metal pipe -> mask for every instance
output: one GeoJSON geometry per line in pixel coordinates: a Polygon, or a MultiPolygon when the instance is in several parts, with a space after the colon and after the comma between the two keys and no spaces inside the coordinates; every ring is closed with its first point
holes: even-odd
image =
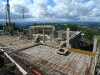
{"type": "Polygon", "coordinates": [[[9,0],[7,0],[7,4],[9,4],[9,0]]]}
{"type": "Polygon", "coordinates": [[[22,9],[23,15],[23,20],[24,18],[24,8],[22,9]]]}
{"type": "Polygon", "coordinates": [[[7,9],[7,15],[8,23],[9,27],[8,25],[9,29],[9,33],[13,32],[12,31],[12,27],[10,25],[10,7],[9,0],[7,0],[7,5],[6,3],[7,9]]]}

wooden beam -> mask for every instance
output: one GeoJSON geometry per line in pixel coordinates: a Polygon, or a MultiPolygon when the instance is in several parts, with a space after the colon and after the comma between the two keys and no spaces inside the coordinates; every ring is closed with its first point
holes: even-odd
{"type": "Polygon", "coordinates": [[[66,50],[68,49],[70,51],[82,54],[85,54],[91,56],[96,56],[96,53],[95,52],[91,52],[83,50],[73,49],[75,48],[70,48],[64,47],[66,48],[62,48],[66,50]]]}

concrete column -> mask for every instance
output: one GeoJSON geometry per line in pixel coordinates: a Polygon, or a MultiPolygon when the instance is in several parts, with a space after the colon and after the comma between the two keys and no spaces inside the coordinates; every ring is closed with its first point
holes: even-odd
{"type": "Polygon", "coordinates": [[[3,31],[5,34],[5,28],[3,26],[3,31]]]}
{"type": "Polygon", "coordinates": [[[29,28],[28,31],[29,31],[29,35],[31,35],[31,28],[29,28]]]}
{"type": "Polygon", "coordinates": [[[69,45],[69,33],[70,29],[68,27],[67,29],[67,33],[66,36],[67,34],[67,39],[66,46],[68,49],[69,45]]]}
{"type": "Polygon", "coordinates": [[[51,41],[53,41],[54,35],[54,31],[52,29],[52,36],[51,41]]]}
{"type": "Polygon", "coordinates": [[[50,41],[53,41],[54,35],[55,27],[53,27],[52,32],[52,40],[50,41]]]}
{"type": "Polygon", "coordinates": [[[37,33],[39,33],[39,28],[37,28],[37,33]]]}
{"type": "Polygon", "coordinates": [[[43,27],[43,43],[45,43],[45,29],[43,27]]]}
{"type": "Polygon", "coordinates": [[[50,42],[52,42],[52,33],[50,33],[50,42]]]}
{"type": "Polygon", "coordinates": [[[33,28],[33,34],[36,34],[36,28],[33,28]]]}
{"type": "Polygon", "coordinates": [[[37,34],[37,28],[35,28],[35,34],[37,34]]]}
{"type": "Polygon", "coordinates": [[[95,66],[96,66],[99,56],[99,48],[97,48],[97,50],[95,60],[95,66]]]}
{"type": "Polygon", "coordinates": [[[95,37],[94,40],[93,52],[96,52],[97,40],[95,37]]]}
{"type": "Polygon", "coordinates": [[[19,38],[20,35],[19,30],[17,30],[17,34],[19,38]]]}
{"type": "Polygon", "coordinates": [[[26,37],[28,37],[28,30],[26,30],[26,37]]]}

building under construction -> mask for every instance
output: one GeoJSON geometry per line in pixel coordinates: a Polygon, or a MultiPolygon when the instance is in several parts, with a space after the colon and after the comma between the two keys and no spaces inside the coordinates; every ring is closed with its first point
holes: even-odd
{"type": "MultiPolygon", "coordinates": [[[[52,26],[32,26],[34,27],[30,27],[28,30],[29,33],[27,33],[28,37],[26,38],[21,37],[20,35],[16,36],[4,35],[0,35],[0,41],[1,49],[3,49],[8,55],[9,56],[14,59],[16,63],[17,63],[22,67],[24,71],[21,70],[22,74],[25,75],[34,75],[32,74],[41,75],[94,75],[95,73],[95,67],[97,62],[98,56],[96,46],[97,42],[95,38],[94,43],[94,45],[93,52],[86,51],[78,49],[75,49],[79,47],[76,47],[80,45],[76,44],[78,40],[81,36],[81,32],[71,32],[69,28],[67,30],[65,34],[66,34],[66,40],[62,40],[62,39],[58,37],[59,38],[54,38],[54,29],[56,29],[52,26]],[[40,39],[40,42],[36,42],[35,39],[36,41],[37,34],[42,37],[44,37],[40,39]],[[50,35],[45,31],[50,30],[50,35]],[[36,27],[37,31],[35,33],[35,29],[36,27]],[[27,39],[31,37],[30,36],[34,38],[29,39],[27,39]],[[38,27],[39,29],[41,31],[38,31],[38,27]],[[40,32],[42,33],[37,33],[40,32]],[[73,41],[74,40],[76,41],[73,41]]],[[[59,36],[62,37],[64,36],[59,36]]]]}
{"type": "MultiPolygon", "coordinates": [[[[75,31],[77,32],[71,31],[68,27],[66,31],[58,31],[58,38],[55,38],[55,27],[51,25],[45,25],[43,26],[30,26],[28,30],[27,28],[23,34],[22,33],[18,31],[16,33],[18,34],[14,34],[14,36],[9,35],[5,33],[0,35],[0,49],[6,56],[10,61],[14,63],[22,74],[23,75],[95,75],[95,69],[98,57],[98,50],[96,46],[97,44],[97,39],[94,39],[93,51],[91,52],[83,50],[82,51],[80,47],[85,45],[85,44],[80,42],[80,40],[82,37],[83,36],[80,31],[75,31]]],[[[9,1],[7,0],[7,3],[5,8],[6,10],[6,24],[9,28],[9,33],[12,32],[12,28],[10,24],[10,8],[9,1]]],[[[24,8],[23,10],[23,20],[24,18],[24,8]]]]}

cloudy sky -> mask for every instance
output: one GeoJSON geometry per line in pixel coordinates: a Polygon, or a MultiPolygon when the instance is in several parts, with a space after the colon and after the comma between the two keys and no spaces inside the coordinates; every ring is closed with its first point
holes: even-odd
{"type": "MultiPolygon", "coordinates": [[[[25,13],[25,19],[23,20],[27,21],[48,21],[52,22],[59,21],[100,21],[100,0],[9,0],[10,6],[10,13],[11,21],[22,21],[23,19],[23,15],[22,10],[23,8],[25,13]]],[[[5,10],[6,0],[0,0],[0,21],[6,20],[5,19],[5,10]]]]}

